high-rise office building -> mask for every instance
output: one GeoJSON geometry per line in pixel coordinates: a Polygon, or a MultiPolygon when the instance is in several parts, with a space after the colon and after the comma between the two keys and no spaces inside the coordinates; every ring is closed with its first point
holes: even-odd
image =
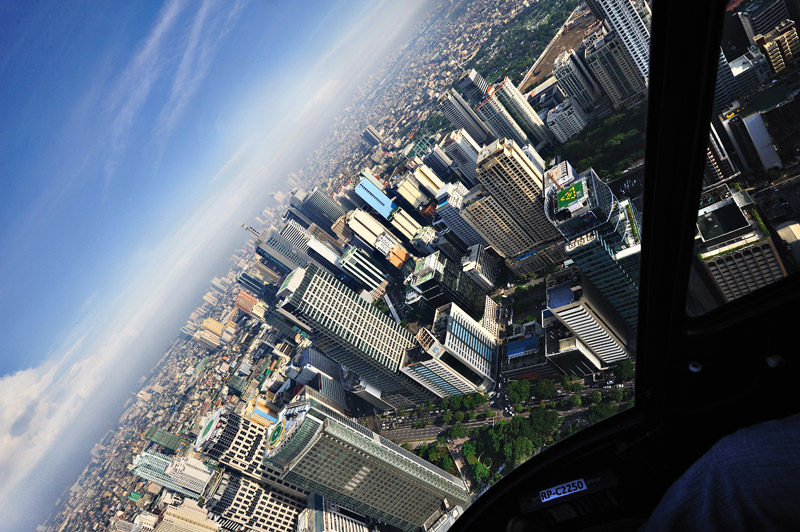
{"type": "Polygon", "coordinates": [[[318,187],[315,187],[303,200],[300,210],[315,223],[324,229],[329,229],[334,222],[345,213],[344,209],[332,198],[318,187]]]}
{"type": "Polygon", "coordinates": [[[421,328],[416,337],[422,348],[409,351],[402,371],[440,397],[486,391],[492,388],[494,381],[494,370],[497,353],[496,337],[452,302],[441,307],[437,308],[431,329],[421,328]]]}
{"type": "Polygon", "coordinates": [[[130,472],[144,479],[187,497],[195,499],[199,498],[212,475],[211,471],[200,461],[190,457],[185,457],[175,460],[165,455],[150,450],[146,450],[135,457],[130,472]]]}
{"type": "Polygon", "coordinates": [[[311,236],[307,228],[302,226],[296,220],[288,220],[285,224],[283,228],[279,230],[279,234],[292,244],[305,252],[308,250],[308,243],[311,238],[311,236]]]}
{"type": "Polygon", "coordinates": [[[466,130],[476,143],[483,145],[490,143],[494,138],[492,133],[459,94],[453,89],[448,89],[439,99],[439,105],[442,112],[447,119],[457,128],[462,128],[466,130]]]}
{"type": "Polygon", "coordinates": [[[508,138],[512,140],[521,146],[528,143],[528,137],[525,132],[503,105],[492,87],[488,93],[486,99],[475,108],[475,112],[492,132],[495,138],[499,139],[508,138]]]}
{"type": "Polygon", "coordinates": [[[567,97],[571,98],[586,113],[592,113],[595,101],[601,95],[600,90],[589,71],[573,49],[562,52],[555,60],[553,68],[553,76],[557,78],[558,85],[567,97]]]}
{"type": "Polygon", "coordinates": [[[767,82],[771,75],[769,64],[764,56],[757,48],[753,48],[729,63],[730,68],[739,92],[742,97],[746,97],[751,95],[759,90],[763,84],[767,82]]]}
{"type": "MultiPolygon", "coordinates": [[[[630,0],[587,0],[587,4],[597,18],[603,20],[620,36],[619,43],[633,62],[640,77],[647,79],[649,75],[649,64],[650,34],[648,25],[630,0]]],[[[649,9],[645,2],[641,3],[645,12],[645,19],[648,19],[649,9]]]]}
{"type": "Polygon", "coordinates": [[[778,24],[775,28],[765,34],[758,34],[754,37],[754,41],[757,47],[766,58],[773,72],[778,74],[786,70],[788,66],[798,61],[800,57],[800,40],[796,28],[795,22],[789,19],[785,19],[778,24]]]}
{"type": "MultiPolygon", "coordinates": [[[[335,352],[327,351],[328,356],[361,376],[387,396],[397,396],[396,403],[401,404],[405,402],[417,403],[426,399],[428,394],[417,385],[398,372],[405,351],[413,344],[411,334],[344,285],[329,273],[311,264],[308,268],[295,270],[284,282],[278,293],[278,297],[284,298],[279,307],[295,316],[338,347],[335,352]]],[[[383,398],[391,403],[392,399],[383,398]]]]}
{"type": "Polygon", "coordinates": [[[439,178],[444,179],[450,171],[453,161],[438,145],[435,145],[430,152],[423,157],[424,164],[434,172],[439,178]]]}
{"type": "Polygon", "coordinates": [[[548,126],[559,142],[563,143],[574,137],[583,130],[588,123],[588,119],[582,110],[580,106],[574,104],[572,98],[567,98],[566,100],[548,112],[547,117],[547,124],[548,126]]]}
{"type": "Polygon", "coordinates": [[[271,268],[267,265],[257,260],[253,265],[257,274],[261,277],[263,282],[270,284],[278,284],[283,275],[271,268]]]}
{"type": "Polygon", "coordinates": [[[712,111],[712,117],[717,115],[734,100],[739,97],[739,88],[736,83],[730,66],[721,48],[720,50],[718,61],[717,73],[712,111]]]}
{"type": "Polygon", "coordinates": [[[776,147],[765,122],[764,114],[776,103],[754,98],[749,104],[744,106],[737,100],[731,103],[730,107],[719,117],[722,128],[720,135],[724,132],[732,144],[744,169],[757,175],[765,173],[773,167],[782,168],[783,164],[777,152],[776,147]]]}
{"type": "Polygon", "coordinates": [[[258,297],[260,297],[265,290],[266,285],[253,276],[247,273],[243,272],[237,276],[237,282],[245,288],[250,291],[258,297]]]}
{"type": "Polygon", "coordinates": [[[624,321],[585,277],[574,266],[549,276],[546,280],[546,291],[547,308],[594,356],[584,352],[587,361],[598,371],[630,357],[632,349],[631,344],[634,340],[624,321]]]}
{"type": "Polygon", "coordinates": [[[358,424],[332,411],[307,402],[290,404],[281,411],[281,420],[270,432],[264,460],[283,471],[285,479],[342,506],[405,531],[417,531],[427,529],[452,508],[465,506],[468,496],[463,482],[358,424]]]}
{"type": "Polygon", "coordinates": [[[348,213],[347,218],[347,225],[362,242],[373,248],[385,256],[388,261],[399,270],[409,257],[408,254],[401,244],[399,239],[376,220],[366,212],[359,209],[348,213]]]}
{"type": "Polygon", "coordinates": [[[461,260],[462,271],[476,283],[485,290],[490,291],[494,288],[496,279],[499,271],[499,266],[496,260],[490,256],[485,246],[481,244],[476,244],[468,247],[468,253],[461,260]]]}
{"type": "Polygon", "coordinates": [[[727,151],[718,135],[716,123],[712,122],[709,132],[709,143],[707,148],[703,183],[705,187],[710,187],[728,179],[738,176],[740,173],[727,151]]]}
{"type": "Polygon", "coordinates": [[[770,31],[777,26],[782,21],[790,18],[786,5],[785,0],[756,0],[747,3],[737,14],[750,43],[755,44],[755,36],[759,34],[764,34],[770,31]]]}
{"type": "Polygon", "coordinates": [[[542,120],[528,102],[527,99],[506,76],[502,81],[494,85],[488,90],[487,94],[491,96],[492,93],[496,94],[506,111],[512,116],[514,120],[525,132],[530,140],[534,141],[537,145],[548,144],[552,141],[553,136],[542,120]]]}
{"type": "Polygon", "coordinates": [[[369,169],[363,169],[360,174],[360,178],[355,187],[355,193],[360,197],[373,209],[385,219],[389,219],[390,215],[397,206],[384,192],[384,184],[376,178],[369,169]]]}
{"type": "MultiPolygon", "coordinates": [[[[205,506],[226,530],[238,531],[245,530],[256,532],[295,532],[297,517],[305,508],[305,498],[299,500],[282,492],[233,471],[225,471],[219,477],[206,501],[205,506]]],[[[263,446],[258,454],[264,453],[263,446]]]]}
{"type": "Polygon", "coordinates": [[[262,239],[262,235],[256,233],[256,254],[259,255],[268,266],[283,275],[285,275],[297,267],[307,265],[309,261],[309,256],[275,231],[262,239]]]}
{"type": "Polygon", "coordinates": [[[471,188],[478,184],[477,177],[477,157],[481,148],[472,138],[466,130],[462,128],[448,134],[444,142],[444,149],[448,156],[453,160],[455,168],[461,173],[463,181],[467,188],[471,188]]]}
{"type": "Polygon", "coordinates": [[[726,302],[734,300],[785,277],[787,273],[768,231],[760,223],[752,201],[746,192],[740,192],[718,201],[701,209],[698,214],[698,230],[695,242],[699,259],[704,265],[726,302]]]}
{"type": "Polygon", "coordinates": [[[460,92],[473,107],[481,103],[484,99],[489,86],[488,82],[474,69],[466,70],[460,75],[458,83],[458,88],[460,92]]]}
{"type": "Polygon", "coordinates": [[[222,407],[208,414],[202,422],[202,427],[194,445],[196,450],[217,461],[228,469],[236,471],[260,483],[280,491],[300,504],[307,493],[299,487],[289,484],[280,478],[280,472],[266,464],[261,460],[269,424],[277,422],[277,417],[267,414],[261,416],[269,421],[267,425],[249,420],[222,407]]]}
{"type": "Polygon", "coordinates": [[[485,244],[486,242],[480,235],[463,217],[461,211],[464,197],[470,192],[459,182],[457,183],[450,183],[438,191],[436,198],[437,202],[436,215],[434,222],[434,226],[445,226],[458,236],[468,247],[477,244],[485,244]]]}
{"type": "Polygon", "coordinates": [[[646,83],[635,63],[625,49],[618,33],[612,31],[598,37],[591,45],[586,47],[585,58],[586,62],[605,92],[610,98],[615,109],[628,108],[636,105],[646,98],[647,88],[646,83]]]}
{"type": "Polygon", "coordinates": [[[399,207],[393,211],[393,212],[389,219],[390,224],[397,232],[408,240],[411,241],[420,230],[422,226],[406,211],[399,207]]]}
{"type": "Polygon", "coordinates": [[[501,205],[489,192],[484,186],[478,185],[469,191],[464,198],[461,213],[463,217],[483,238],[490,245],[504,258],[516,257],[536,247],[536,241],[501,205]]]}
{"type": "Polygon", "coordinates": [[[370,532],[365,517],[330,501],[317,494],[310,494],[307,501],[307,507],[298,517],[296,532],[370,532]]]}
{"type": "Polygon", "coordinates": [[[409,206],[415,210],[419,209],[429,202],[429,199],[426,194],[421,190],[417,181],[408,173],[398,179],[394,183],[394,187],[397,192],[398,196],[407,202],[409,206]]]}
{"type": "Polygon", "coordinates": [[[383,139],[376,129],[372,125],[368,125],[366,129],[362,133],[363,138],[369,143],[374,146],[377,146],[383,143],[383,139]]]}
{"type": "Polygon", "coordinates": [[[640,231],[633,207],[627,200],[619,201],[591,168],[578,176],[569,162],[565,161],[547,172],[546,178],[548,182],[545,204],[547,216],[567,241],[565,251],[588,279],[623,318],[632,330],[636,330],[638,315],[640,249],[640,231]]]}
{"type": "Polygon", "coordinates": [[[480,320],[483,316],[486,297],[486,290],[472,280],[461,268],[459,263],[449,260],[438,252],[417,260],[414,271],[409,284],[410,288],[421,295],[432,308],[437,308],[451,302],[455,302],[475,320],[480,320]]]}
{"type": "Polygon", "coordinates": [[[208,512],[204,509],[199,507],[195,501],[189,499],[185,499],[180,506],[169,506],[164,510],[159,518],[159,524],[155,527],[155,532],[218,532],[220,529],[220,525],[208,518],[208,512]]]}
{"type": "MultiPolygon", "coordinates": [[[[541,173],[517,144],[507,139],[502,139],[494,142],[480,151],[478,163],[478,178],[481,183],[509,215],[525,232],[536,243],[525,251],[543,243],[552,241],[560,236],[545,216],[543,206],[543,185],[541,173]]],[[[487,239],[490,244],[495,244],[487,239]]]]}
{"type": "Polygon", "coordinates": [[[343,270],[349,274],[360,283],[369,291],[373,298],[377,299],[384,296],[388,282],[386,274],[379,268],[365,252],[353,246],[349,246],[341,257],[340,264],[343,270]]]}
{"type": "Polygon", "coordinates": [[[414,180],[421,191],[422,191],[431,199],[435,198],[437,193],[445,184],[433,170],[424,164],[416,166],[410,176],[410,178],[414,180]]]}

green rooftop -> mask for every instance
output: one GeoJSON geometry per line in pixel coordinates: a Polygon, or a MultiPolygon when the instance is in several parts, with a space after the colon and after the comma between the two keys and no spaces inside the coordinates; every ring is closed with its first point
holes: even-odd
{"type": "Polygon", "coordinates": [[[584,197],[584,188],[583,181],[579,181],[557,193],[557,210],[562,210],[579,201],[584,197]]]}

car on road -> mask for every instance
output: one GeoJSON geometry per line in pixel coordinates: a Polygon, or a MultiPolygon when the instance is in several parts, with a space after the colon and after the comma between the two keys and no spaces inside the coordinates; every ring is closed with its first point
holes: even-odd
{"type": "Polygon", "coordinates": [[[615,387],[618,388],[624,388],[624,384],[616,384],[615,387]]]}

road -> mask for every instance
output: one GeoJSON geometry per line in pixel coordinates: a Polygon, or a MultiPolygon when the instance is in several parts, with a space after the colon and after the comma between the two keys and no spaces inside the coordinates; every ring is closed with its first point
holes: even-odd
{"type": "MultiPolygon", "coordinates": [[[[420,428],[413,428],[414,420],[405,422],[397,428],[380,431],[382,436],[399,443],[406,441],[430,441],[436,439],[440,433],[454,424],[435,424],[420,428]]],[[[559,416],[563,417],[565,421],[569,421],[584,417],[591,403],[589,397],[594,389],[587,387],[581,392],[582,403],[581,407],[572,407],[566,410],[557,410],[559,416]]],[[[509,419],[513,416],[507,416],[498,411],[498,416],[493,420],[478,419],[470,421],[466,420],[461,423],[469,429],[498,421],[502,419],[509,419]]],[[[487,410],[490,405],[482,405],[476,408],[479,413],[487,410]]],[[[633,389],[633,382],[625,382],[622,389],[633,389]]],[[[605,397],[612,390],[597,388],[605,397]]],[[[569,397],[567,392],[556,397],[556,401],[569,397]]],[[[530,414],[530,410],[517,415],[527,418],[530,414]]],[[[535,408],[538,401],[534,400],[532,405],[527,405],[531,408],[535,408]]],[[[440,416],[435,417],[440,420],[440,416]]]]}

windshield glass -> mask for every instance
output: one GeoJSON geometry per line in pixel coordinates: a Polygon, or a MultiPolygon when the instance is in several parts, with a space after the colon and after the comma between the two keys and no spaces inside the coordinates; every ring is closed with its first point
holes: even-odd
{"type": "Polygon", "coordinates": [[[1,161],[10,178],[3,199],[2,308],[9,332],[0,370],[3,408],[0,508],[14,530],[158,530],[187,521],[204,530],[307,531],[335,524],[349,530],[446,530],[480,495],[518,466],[578,431],[633,406],[651,9],[647,0],[480,1],[447,2],[219,3],[110,6],[10,5],[4,26],[1,161]],[[53,477],[36,476],[45,462],[53,477]]]}
{"type": "Polygon", "coordinates": [[[729,5],[726,11],[718,64],[702,192],[699,200],[694,259],[692,263],[686,310],[690,316],[698,316],[749,294],[795,273],[800,265],[800,226],[797,222],[797,214],[800,210],[800,185],[797,181],[800,146],[795,116],[800,112],[797,69],[788,54],[797,47],[796,15],[790,13],[785,2],[736,2],[729,5]]]}

